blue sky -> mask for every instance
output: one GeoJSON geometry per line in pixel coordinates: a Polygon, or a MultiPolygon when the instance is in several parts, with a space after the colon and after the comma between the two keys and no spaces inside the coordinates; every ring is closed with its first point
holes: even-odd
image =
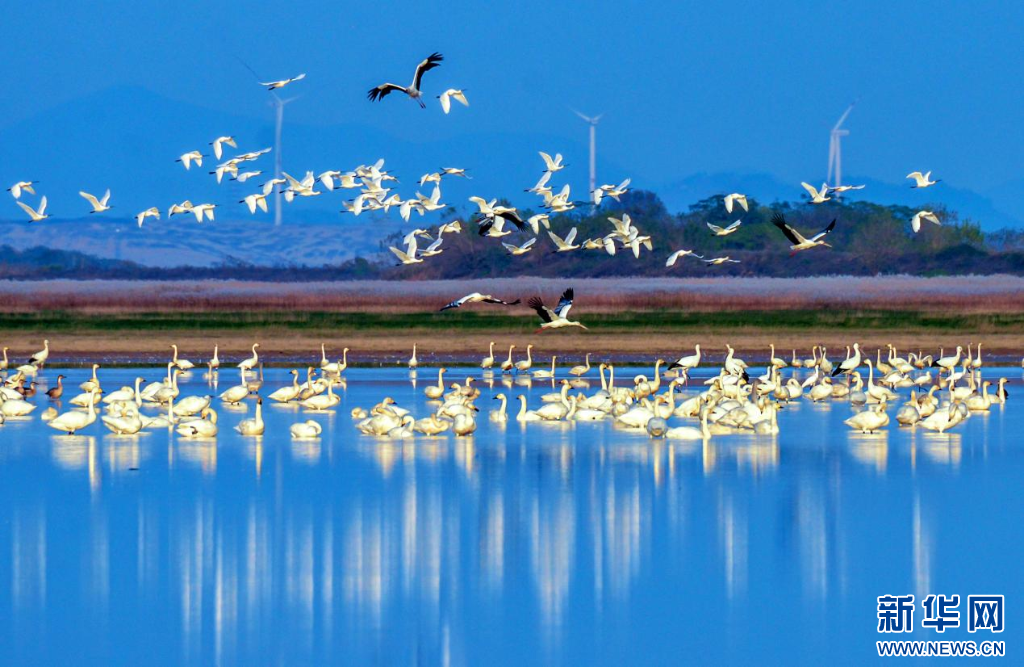
{"type": "MultiPolygon", "coordinates": [[[[641,182],[666,182],[697,172],[758,171],[794,182],[824,178],[828,130],[851,100],[861,98],[847,125],[851,133],[844,143],[844,172],[894,183],[914,169],[931,169],[948,183],[981,191],[1016,178],[1023,146],[1018,125],[1022,110],[1020,36],[1024,30],[1024,6],[1010,3],[925,2],[787,3],[606,2],[428,3],[220,3],[198,2],[71,3],[39,0],[7,6],[0,36],[5,46],[5,95],[0,96],[0,130],[49,110],[117,86],[138,86],[168,98],[235,115],[270,119],[265,96],[235,57],[241,57],[266,78],[283,78],[305,70],[301,99],[289,108],[289,122],[323,126],[345,123],[379,129],[404,141],[440,140],[507,131],[585,142],[585,127],[567,108],[606,113],[600,129],[600,164],[612,164],[641,182]],[[425,113],[409,100],[392,97],[377,105],[365,100],[366,89],[382,80],[406,82],[416,61],[435,49],[446,54],[445,64],[424,79],[429,94],[450,86],[466,88],[473,107],[444,116],[434,104],[425,113]]],[[[8,136],[0,146],[0,160],[8,161],[31,149],[8,136]]],[[[519,169],[536,155],[494,155],[519,169]]],[[[584,178],[585,154],[570,156],[584,178]]]]}

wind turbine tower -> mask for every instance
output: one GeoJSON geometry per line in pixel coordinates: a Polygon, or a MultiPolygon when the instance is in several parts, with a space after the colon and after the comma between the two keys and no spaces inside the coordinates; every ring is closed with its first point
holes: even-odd
{"type": "Polygon", "coordinates": [[[596,187],[596,127],[603,114],[598,115],[593,117],[589,117],[579,112],[574,110],[575,113],[589,125],[589,195],[592,195],[596,187]]]}
{"type": "MultiPolygon", "coordinates": [[[[275,108],[276,115],[274,157],[274,179],[280,179],[282,171],[282,132],[283,124],[284,106],[298,98],[295,97],[284,99],[272,92],[273,100],[271,103],[275,108]]],[[[274,219],[275,226],[281,226],[282,222],[282,196],[280,188],[275,188],[274,219]]]]}
{"type": "Polygon", "coordinates": [[[842,170],[841,165],[841,137],[849,135],[849,131],[841,127],[854,107],[857,101],[853,101],[841,116],[830,132],[829,155],[827,182],[835,188],[841,185],[842,170]],[[833,172],[836,176],[833,182],[833,172]]]}

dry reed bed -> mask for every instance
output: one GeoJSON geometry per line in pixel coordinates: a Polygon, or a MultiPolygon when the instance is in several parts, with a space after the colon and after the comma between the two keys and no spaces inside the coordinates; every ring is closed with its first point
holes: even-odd
{"type": "Polygon", "coordinates": [[[8,312],[32,312],[55,310],[94,313],[244,311],[254,310],[401,313],[432,311],[456,296],[478,291],[510,299],[538,294],[552,301],[567,285],[575,287],[578,308],[590,312],[644,311],[662,309],[695,311],[790,310],[829,308],[932,311],[952,310],[959,313],[1011,313],[1024,311],[1024,278],[1015,276],[912,277],[908,276],[859,277],[838,276],[790,279],[776,278],[713,278],[691,279],[644,278],[624,279],[553,279],[531,278],[437,281],[358,281],[294,283],[268,283],[237,281],[0,281],[0,305],[8,312]]]}

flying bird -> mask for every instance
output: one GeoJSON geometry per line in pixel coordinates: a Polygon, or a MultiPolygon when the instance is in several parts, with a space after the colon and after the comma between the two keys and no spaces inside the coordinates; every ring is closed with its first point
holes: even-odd
{"type": "Polygon", "coordinates": [[[554,309],[548,308],[538,296],[531,297],[528,301],[529,307],[536,311],[542,321],[538,332],[548,329],[556,329],[568,327],[577,327],[587,330],[586,326],[577,321],[571,321],[567,319],[574,300],[574,288],[568,288],[563,293],[558,303],[554,309]]]}
{"type": "Polygon", "coordinates": [[[168,216],[169,218],[176,214],[191,212],[193,208],[192,204],[188,199],[179,204],[172,204],[168,211],[168,216]]]}
{"type": "Polygon", "coordinates": [[[144,220],[148,217],[153,217],[159,220],[160,218],[160,210],[156,207],[152,207],[148,209],[137,214],[136,217],[138,227],[141,228],[143,225],[144,220]]]}
{"type": "Polygon", "coordinates": [[[102,199],[98,199],[93,195],[80,190],[79,194],[89,202],[93,209],[90,213],[97,213],[106,211],[113,207],[107,205],[110,197],[110,191],[108,188],[102,199]]]}
{"type": "Polygon", "coordinates": [[[291,83],[304,79],[306,75],[305,73],[301,73],[294,77],[282,80],[270,82],[259,82],[261,86],[266,86],[268,90],[272,91],[283,87],[291,83]]]}
{"type": "Polygon", "coordinates": [[[19,181],[6,190],[12,193],[12,196],[16,199],[20,198],[22,191],[28,192],[32,194],[36,194],[33,188],[35,182],[31,181],[19,181]]]}
{"type": "Polygon", "coordinates": [[[783,232],[784,235],[794,244],[790,246],[794,254],[799,251],[806,250],[819,246],[823,246],[832,247],[823,239],[835,228],[836,220],[834,218],[827,227],[815,235],[809,238],[805,237],[787,223],[783,215],[779,212],[775,212],[772,218],[772,223],[783,232]]]}
{"type": "Polygon", "coordinates": [[[479,302],[508,306],[512,306],[520,304],[520,298],[511,302],[507,302],[489,295],[482,294],[478,292],[474,292],[451,302],[441,308],[439,312],[451,309],[459,308],[468,303],[481,303],[479,302]]]}
{"type": "Polygon", "coordinates": [[[196,217],[198,222],[202,222],[205,214],[207,220],[214,221],[214,210],[217,205],[207,203],[205,204],[195,205],[190,210],[196,217]]]}
{"type": "Polygon", "coordinates": [[[695,251],[683,249],[673,252],[667,259],[665,266],[670,267],[674,266],[678,259],[691,255],[698,259],[703,259],[703,257],[695,254],[695,251]]]}
{"type": "Polygon", "coordinates": [[[518,256],[523,255],[531,251],[532,247],[536,241],[536,237],[532,237],[520,246],[517,246],[513,244],[502,242],[503,247],[513,256],[518,256]]]}
{"type": "Polygon", "coordinates": [[[910,187],[915,188],[924,188],[932,186],[939,182],[942,179],[930,180],[931,174],[931,170],[923,174],[918,170],[907,175],[906,179],[913,179],[916,183],[910,187]]]}
{"type": "Polygon", "coordinates": [[[244,197],[239,203],[245,203],[250,211],[251,214],[255,214],[257,207],[264,212],[268,212],[268,206],[266,200],[267,194],[263,193],[254,193],[244,197]]]}
{"type": "Polygon", "coordinates": [[[407,88],[393,83],[385,83],[370,89],[367,96],[370,101],[378,101],[394,91],[400,91],[419,103],[421,108],[427,107],[422,100],[421,81],[424,73],[439,66],[444,57],[439,53],[435,52],[422,61],[417,65],[412,83],[407,88]]]}
{"type": "Polygon", "coordinates": [[[631,181],[630,177],[626,179],[618,185],[607,184],[596,188],[592,194],[593,203],[599,206],[604,196],[610,197],[620,202],[619,197],[628,192],[628,187],[631,181]]]}
{"type": "Polygon", "coordinates": [[[728,255],[727,256],[709,259],[702,259],[702,261],[709,266],[714,266],[721,265],[727,263],[740,263],[740,261],[732,259],[728,255]]]}
{"type": "Polygon", "coordinates": [[[555,244],[557,248],[552,252],[568,252],[580,248],[580,244],[572,245],[577,235],[577,228],[573,227],[563,239],[550,230],[548,232],[549,236],[555,244]]]}
{"type": "Polygon", "coordinates": [[[733,211],[734,204],[738,204],[746,211],[748,211],[748,204],[746,195],[738,193],[733,193],[725,196],[723,201],[726,209],[729,214],[733,211]]]}
{"type": "Polygon", "coordinates": [[[262,171],[258,170],[256,171],[250,171],[238,173],[230,179],[242,183],[243,183],[250,178],[261,175],[262,171]]]}
{"type": "Polygon", "coordinates": [[[443,110],[446,115],[450,112],[451,104],[451,99],[455,99],[468,108],[469,104],[463,90],[459,89],[448,89],[439,96],[440,103],[443,110]]]}
{"type": "Polygon", "coordinates": [[[563,158],[559,152],[553,159],[548,153],[542,151],[538,153],[545,162],[546,170],[547,172],[552,173],[564,169],[566,165],[562,164],[563,158]]]}
{"type": "Polygon", "coordinates": [[[192,162],[201,167],[204,155],[198,150],[193,150],[182,155],[174,161],[182,163],[186,170],[189,170],[192,162]]]}
{"type": "Polygon", "coordinates": [[[823,183],[820,190],[816,189],[811,185],[805,182],[801,182],[801,186],[808,192],[811,198],[811,203],[818,204],[823,203],[830,200],[831,198],[827,196],[829,190],[827,183],[823,183]]]}
{"type": "Polygon", "coordinates": [[[850,191],[865,189],[865,185],[859,185],[855,186],[849,185],[841,185],[839,186],[828,186],[828,190],[835,193],[840,194],[850,191]]]}
{"type": "Polygon", "coordinates": [[[237,148],[236,140],[231,136],[220,136],[209,144],[213,147],[213,151],[217,160],[221,159],[223,152],[223,145],[225,144],[237,148]]]}
{"type": "Polygon", "coordinates": [[[29,215],[32,222],[36,222],[41,221],[49,217],[45,212],[47,204],[47,197],[44,195],[41,199],[38,209],[34,209],[23,202],[17,201],[16,203],[29,215]]]}
{"type": "Polygon", "coordinates": [[[416,257],[416,248],[412,247],[407,251],[403,251],[393,246],[389,247],[389,248],[394,255],[398,258],[401,264],[405,265],[418,263],[422,263],[424,260],[416,257]]]}
{"type": "Polygon", "coordinates": [[[925,210],[921,210],[912,217],[911,222],[912,229],[915,233],[919,232],[921,225],[921,221],[923,220],[931,222],[937,225],[941,225],[940,220],[934,212],[925,210]]]}
{"type": "Polygon", "coordinates": [[[710,223],[706,223],[709,229],[717,236],[726,236],[736,232],[743,221],[738,219],[728,226],[723,228],[723,227],[710,223]]]}

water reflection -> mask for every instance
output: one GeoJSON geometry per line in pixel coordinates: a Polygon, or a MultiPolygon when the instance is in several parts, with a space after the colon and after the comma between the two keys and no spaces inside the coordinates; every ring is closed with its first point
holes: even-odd
{"type": "MultiPolygon", "coordinates": [[[[661,624],[690,598],[698,605],[740,610],[774,601],[796,615],[816,613],[799,602],[780,602],[765,590],[794,589],[819,602],[873,585],[872,573],[895,562],[910,563],[901,586],[921,597],[942,587],[942,524],[947,480],[986,485],[990,465],[1014,467],[994,430],[1017,418],[1010,413],[970,422],[971,431],[942,435],[906,430],[823,439],[821,426],[842,420],[841,409],[792,410],[809,426],[776,436],[744,436],[700,442],[659,442],[603,424],[494,425],[483,420],[475,437],[384,441],[354,434],[345,411],[322,417],[323,438],[298,442],[273,436],[301,414],[268,409],[268,435],[261,438],[222,437],[211,441],[179,439],[163,429],[135,437],[23,435],[0,462],[0,551],[10,557],[0,568],[0,609],[16,618],[44,619],[32,641],[18,639],[13,620],[1,632],[20,659],[43,658],[38,642],[59,634],[112,658],[109,639],[119,632],[114,621],[131,615],[140,627],[172,635],[164,646],[171,662],[324,662],[341,650],[355,661],[410,662],[418,656],[456,656],[476,662],[515,637],[524,647],[508,656],[576,653],[574,634],[590,628],[661,624]],[[977,476],[968,481],[958,473],[973,466],[977,476]],[[74,622],[87,609],[96,623],[74,622]]],[[[348,394],[378,396],[386,390],[354,376],[348,394]]],[[[122,639],[143,651],[143,638],[122,639]]],[[[665,634],[662,641],[696,641],[665,634]]],[[[979,503],[977,521],[988,516],[979,503]]]]}

